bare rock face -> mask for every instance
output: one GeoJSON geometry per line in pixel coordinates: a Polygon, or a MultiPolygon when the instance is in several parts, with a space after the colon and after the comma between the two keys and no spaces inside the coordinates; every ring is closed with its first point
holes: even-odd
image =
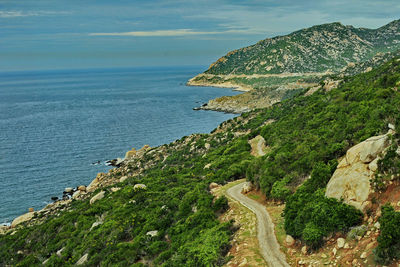
{"type": "Polygon", "coordinates": [[[362,211],[364,211],[368,208],[369,204],[367,200],[371,190],[370,180],[377,169],[377,160],[379,159],[379,155],[385,152],[385,150],[390,144],[388,135],[391,131],[388,134],[377,136],[372,137],[354,146],[347,151],[346,155],[339,164],[335,172],[328,183],[325,195],[328,197],[339,199],[343,199],[345,203],[353,206],[362,211]]]}

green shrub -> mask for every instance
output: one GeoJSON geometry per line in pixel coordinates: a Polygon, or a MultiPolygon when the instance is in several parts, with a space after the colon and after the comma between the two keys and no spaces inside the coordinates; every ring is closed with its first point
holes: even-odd
{"type": "Polygon", "coordinates": [[[382,215],[379,219],[380,225],[380,234],[377,240],[378,242],[378,247],[374,251],[375,256],[375,260],[379,263],[387,265],[391,263],[394,260],[400,259],[400,227],[399,229],[400,221],[400,212],[396,212],[393,207],[388,204],[382,207],[382,215]]]}
{"type": "Polygon", "coordinates": [[[283,179],[279,181],[277,181],[273,184],[271,192],[271,197],[278,200],[286,200],[287,197],[292,193],[290,189],[286,186],[292,179],[292,177],[288,176],[283,179]]]}

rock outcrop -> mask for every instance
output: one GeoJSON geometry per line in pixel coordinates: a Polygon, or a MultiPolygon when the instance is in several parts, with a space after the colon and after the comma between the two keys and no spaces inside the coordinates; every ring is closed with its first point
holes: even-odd
{"type": "Polygon", "coordinates": [[[365,211],[369,205],[368,197],[372,191],[370,180],[374,175],[377,169],[377,162],[379,159],[381,154],[384,154],[386,148],[390,145],[389,134],[393,134],[393,130],[389,130],[388,134],[372,137],[354,146],[348,150],[345,157],[340,162],[336,170],[328,183],[325,195],[328,197],[339,199],[343,199],[345,203],[353,206],[362,211],[365,211]]]}
{"type": "Polygon", "coordinates": [[[29,221],[34,217],[35,213],[36,212],[29,212],[27,213],[26,213],[14,219],[11,224],[11,228],[12,226],[13,228],[22,223],[25,222],[29,221]]]}

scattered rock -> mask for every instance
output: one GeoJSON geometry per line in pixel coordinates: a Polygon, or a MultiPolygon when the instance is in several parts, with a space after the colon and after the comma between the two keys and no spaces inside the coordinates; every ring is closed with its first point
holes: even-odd
{"type": "Polygon", "coordinates": [[[84,185],[80,185],[78,188],[79,192],[80,191],[86,192],[86,186],[84,185]]]}
{"type": "Polygon", "coordinates": [[[128,176],[123,176],[119,179],[119,183],[120,181],[121,183],[128,179],[128,176]]]}
{"type": "Polygon", "coordinates": [[[367,258],[367,253],[365,252],[363,252],[360,256],[361,259],[363,259],[367,258]]]}
{"type": "Polygon", "coordinates": [[[345,249],[349,249],[350,247],[348,243],[345,243],[344,248],[345,249]]]}
{"type": "Polygon", "coordinates": [[[137,152],[135,148],[131,148],[133,149],[131,150],[127,152],[126,151],[125,158],[128,159],[135,157],[137,152]]]}
{"type": "Polygon", "coordinates": [[[59,257],[63,256],[62,255],[62,253],[65,248],[64,246],[63,248],[62,248],[56,252],[56,255],[59,257]]]}
{"type": "Polygon", "coordinates": [[[243,185],[242,192],[243,193],[245,194],[249,192],[253,189],[253,186],[251,182],[247,182],[243,185]]]}
{"type": "Polygon", "coordinates": [[[205,143],[205,146],[206,150],[209,150],[211,146],[209,143],[205,143]]]}
{"type": "Polygon", "coordinates": [[[113,187],[109,190],[112,190],[110,191],[114,193],[120,190],[122,188],[118,187],[113,187]]]}
{"type": "Polygon", "coordinates": [[[0,225],[0,235],[3,234],[4,234],[11,228],[9,226],[5,225],[0,225]]]}
{"type": "Polygon", "coordinates": [[[82,265],[87,261],[88,257],[88,253],[84,254],[75,264],[76,265],[82,265]]]}
{"type": "Polygon", "coordinates": [[[326,257],[327,259],[327,256],[324,252],[323,254],[322,252],[321,257],[325,259],[326,257]]]}
{"type": "Polygon", "coordinates": [[[239,265],[239,266],[243,266],[247,265],[248,262],[246,258],[244,258],[244,259],[239,265]]]}
{"type": "Polygon", "coordinates": [[[371,242],[366,246],[366,250],[369,251],[373,248],[374,248],[374,247],[376,244],[376,242],[371,242]]]}
{"type": "Polygon", "coordinates": [[[209,189],[213,189],[219,187],[219,185],[217,183],[213,182],[211,184],[210,182],[209,189]]]}
{"type": "Polygon", "coordinates": [[[134,190],[140,190],[141,189],[146,190],[147,188],[148,187],[144,184],[135,184],[134,186],[134,190]]]}
{"type": "Polygon", "coordinates": [[[345,244],[345,239],[343,238],[338,238],[337,241],[337,247],[339,248],[343,248],[345,244]]]}
{"type": "Polygon", "coordinates": [[[104,173],[98,173],[95,179],[87,186],[86,191],[89,192],[95,191],[100,185],[100,181],[104,178],[106,174],[104,173]]]}
{"type": "Polygon", "coordinates": [[[158,231],[156,230],[152,230],[154,231],[150,231],[145,234],[148,236],[154,237],[158,235],[158,231]]]}
{"type": "Polygon", "coordinates": [[[293,246],[295,242],[294,238],[290,235],[286,235],[286,239],[285,239],[287,246],[291,247],[292,246],[293,246]]]}
{"type": "Polygon", "coordinates": [[[104,221],[97,221],[93,223],[89,231],[90,231],[94,228],[104,223],[102,222],[104,221]]]}
{"type": "Polygon", "coordinates": [[[211,167],[211,163],[209,163],[205,165],[204,168],[205,169],[209,169],[211,167]]]}
{"type": "Polygon", "coordinates": [[[65,188],[64,192],[71,194],[73,194],[71,193],[75,190],[71,187],[66,187],[68,188],[65,188]]]}
{"type": "Polygon", "coordinates": [[[90,204],[92,204],[96,201],[101,199],[104,198],[105,194],[105,191],[102,191],[100,192],[90,199],[90,204]]]}
{"type": "Polygon", "coordinates": [[[334,257],[335,255],[336,257],[337,251],[336,247],[335,246],[332,251],[334,257]]]}
{"type": "Polygon", "coordinates": [[[84,191],[81,191],[79,190],[73,193],[75,194],[72,195],[72,199],[75,199],[76,200],[80,198],[78,197],[82,195],[84,191]]]}
{"type": "Polygon", "coordinates": [[[303,246],[301,249],[302,254],[306,255],[308,250],[307,246],[303,246]]]}
{"type": "Polygon", "coordinates": [[[378,222],[377,221],[374,225],[374,226],[376,229],[380,229],[380,223],[378,222]]]}

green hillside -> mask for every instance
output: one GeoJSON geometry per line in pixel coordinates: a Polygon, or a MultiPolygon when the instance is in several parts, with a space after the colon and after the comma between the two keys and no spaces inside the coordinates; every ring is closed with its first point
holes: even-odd
{"type": "MultiPolygon", "coordinates": [[[[398,90],[400,83],[400,58],[398,57],[369,72],[346,78],[339,87],[328,92],[322,89],[310,96],[305,96],[303,91],[293,98],[268,108],[247,113],[224,123],[212,133],[185,137],[170,144],[151,149],[140,158],[129,162],[107,174],[108,185],[98,189],[81,200],[74,200],[62,209],[57,209],[47,213],[38,212],[33,220],[24,227],[0,236],[0,265],[29,266],[39,265],[43,262],[50,266],[70,266],[86,255],[88,266],[155,266],[219,266],[224,264],[234,228],[231,223],[221,224],[216,217],[227,209],[226,198],[214,200],[208,189],[211,182],[223,183],[245,177],[256,184],[267,197],[287,201],[285,212],[285,230],[315,248],[323,244],[323,237],[334,231],[345,231],[362,220],[361,214],[353,208],[335,200],[324,198],[323,191],[339,157],[343,155],[348,148],[369,137],[386,131],[387,123],[399,124],[400,97],[398,90]],[[257,135],[262,135],[270,148],[265,156],[258,158],[251,156],[248,141],[257,135]],[[306,212],[315,212],[315,206],[324,210],[315,222],[306,212]],[[90,205],[89,199],[100,191],[104,191],[105,197],[90,205]],[[330,223],[324,229],[318,226],[322,220],[330,223]],[[345,216],[345,221],[337,221],[336,213],[345,216]],[[144,184],[147,188],[136,188],[135,184],[144,184]],[[299,188],[303,182],[311,173],[311,178],[299,188]],[[119,182],[124,175],[126,180],[119,182]]],[[[380,257],[393,257],[382,252],[380,257]]],[[[331,27],[340,27],[337,23],[331,27]]]]}
{"type": "Polygon", "coordinates": [[[335,72],[339,71],[350,63],[365,61],[372,57],[378,52],[385,52],[394,51],[400,48],[400,20],[396,20],[380,28],[374,30],[361,28],[355,28],[351,26],[345,26],[338,22],[334,23],[319,25],[297,31],[285,36],[280,36],[263,40],[254,45],[233,51],[216,61],[205,73],[210,74],[244,74],[248,75],[259,74],[300,73],[333,71],[335,72]]]}

